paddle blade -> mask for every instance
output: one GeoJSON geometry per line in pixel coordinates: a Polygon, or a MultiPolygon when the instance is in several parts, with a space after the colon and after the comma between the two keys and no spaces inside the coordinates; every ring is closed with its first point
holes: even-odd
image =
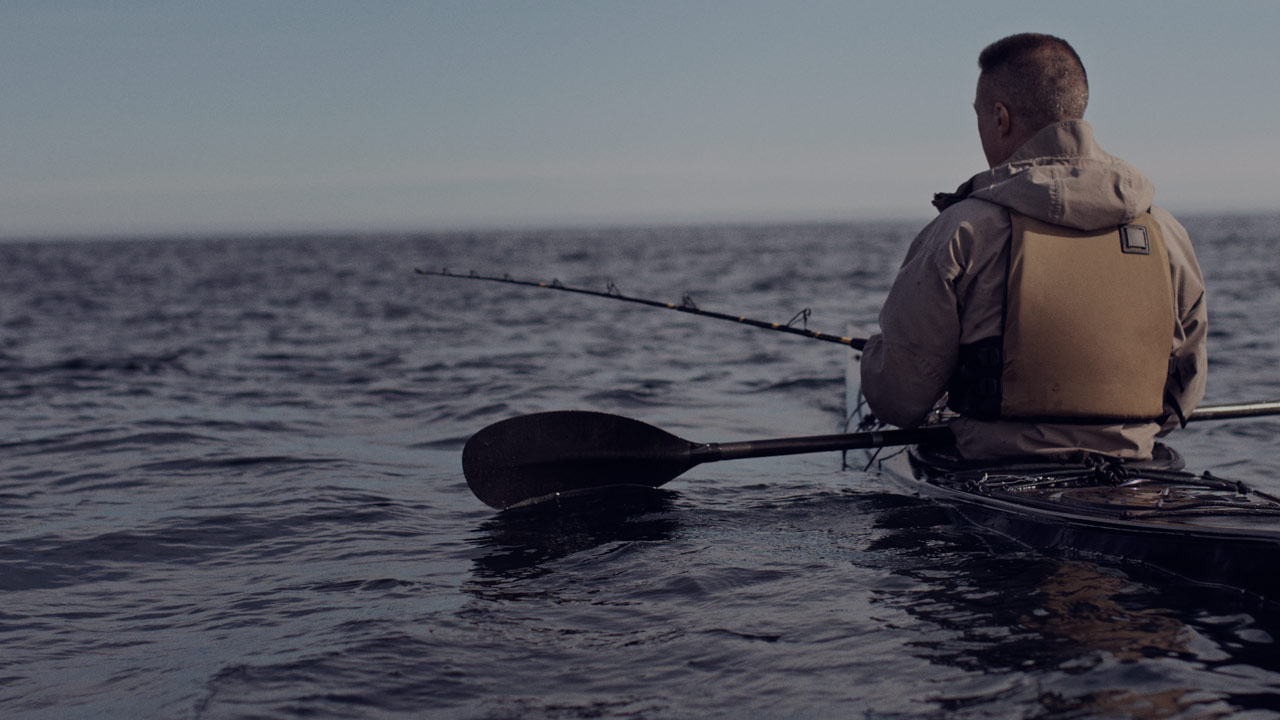
{"type": "Polygon", "coordinates": [[[645,423],[620,416],[584,411],[554,411],[521,416],[498,422],[483,429],[470,438],[463,449],[463,468],[469,487],[482,502],[499,509],[561,493],[613,485],[660,486],[698,463],[690,456],[694,444],[645,423]]]}

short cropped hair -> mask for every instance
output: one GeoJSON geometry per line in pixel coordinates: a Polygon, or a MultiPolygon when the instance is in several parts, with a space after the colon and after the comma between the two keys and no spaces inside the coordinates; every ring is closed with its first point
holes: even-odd
{"type": "Polygon", "coordinates": [[[1023,33],[1006,37],[987,46],[980,54],[978,62],[982,75],[991,79],[1007,96],[1011,111],[1019,114],[1038,129],[1062,120],[1083,118],[1088,100],[1088,81],[1084,66],[1074,49],[1063,39],[1050,35],[1035,33],[1023,33]]]}

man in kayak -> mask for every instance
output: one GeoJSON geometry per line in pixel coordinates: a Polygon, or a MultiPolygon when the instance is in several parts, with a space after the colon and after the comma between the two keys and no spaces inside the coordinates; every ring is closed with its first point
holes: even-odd
{"type": "Polygon", "coordinates": [[[1153,205],[1153,185],[1137,168],[1100,150],[1083,116],[1088,98],[1087,74],[1078,56],[1065,40],[1030,32],[1004,38],[982,50],[975,103],[979,136],[990,169],[973,177],[953,193],[934,196],[940,215],[914,238],[880,314],[880,333],[868,339],[861,362],[862,388],[871,409],[880,420],[906,428],[920,424],[943,398],[961,417],[950,422],[960,455],[974,459],[1087,452],[1122,458],[1151,458],[1155,437],[1177,428],[1201,401],[1205,389],[1207,319],[1202,275],[1185,229],[1169,213],[1153,205]]]}

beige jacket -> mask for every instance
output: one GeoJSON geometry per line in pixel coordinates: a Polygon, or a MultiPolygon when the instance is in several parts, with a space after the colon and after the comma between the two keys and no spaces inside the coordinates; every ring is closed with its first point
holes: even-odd
{"type": "MultiPolygon", "coordinates": [[[[958,347],[1002,332],[1006,269],[1004,253],[1011,230],[1007,208],[1053,224],[1089,231],[1125,224],[1149,209],[1163,232],[1170,260],[1177,320],[1171,349],[1176,368],[1167,388],[1185,415],[1200,403],[1205,389],[1207,318],[1202,275],[1185,229],[1168,212],[1152,206],[1153,184],[1133,166],[1103,152],[1095,143],[1090,126],[1083,121],[1066,121],[1044,128],[1016,152],[1007,163],[975,176],[952,195],[941,195],[935,202],[943,212],[913,240],[880,314],[880,333],[868,339],[861,363],[862,389],[872,410],[881,420],[903,427],[919,425],[944,394],[957,364],[958,347]]],[[[1167,419],[1163,422],[1097,425],[985,422],[964,418],[950,422],[961,454],[974,459],[1034,454],[1063,454],[1081,450],[1126,458],[1150,458],[1156,434],[1165,434],[1180,424],[1175,410],[1166,402],[1167,419]]]]}

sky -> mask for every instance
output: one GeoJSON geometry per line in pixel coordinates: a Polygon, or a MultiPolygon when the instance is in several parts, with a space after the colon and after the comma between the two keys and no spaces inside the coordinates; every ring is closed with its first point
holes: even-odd
{"type": "Polygon", "coordinates": [[[1005,34],[1035,30],[1065,37],[1080,53],[1092,83],[1089,119],[1103,148],[1140,166],[1156,184],[1156,203],[1176,213],[1276,212],[1280,156],[1279,1],[1077,1],[853,2],[678,0],[353,2],[344,0],[183,2],[0,0],[0,237],[415,231],[626,224],[928,219],[932,192],[952,189],[985,166],[971,106],[980,50],[1005,34]]]}

